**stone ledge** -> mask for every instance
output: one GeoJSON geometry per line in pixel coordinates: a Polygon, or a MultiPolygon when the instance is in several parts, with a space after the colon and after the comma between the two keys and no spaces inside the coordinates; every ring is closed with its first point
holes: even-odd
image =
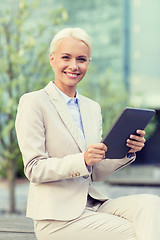
{"type": "Polygon", "coordinates": [[[26,218],[25,216],[19,215],[1,215],[0,218],[0,240],[11,240],[9,239],[16,240],[29,240],[36,240],[33,227],[33,220],[31,219],[26,218]]]}
{"type": "Polygon", "coordinates": [[[141,166],[136,166],[130,165],[132,166],[128,166],[114,173],[106,179],[106,183],[114,185],[120,185],[139,186],[150,186],[159,187],[160,185],[160,167],[158,166],[149,165],[141,166]]]}

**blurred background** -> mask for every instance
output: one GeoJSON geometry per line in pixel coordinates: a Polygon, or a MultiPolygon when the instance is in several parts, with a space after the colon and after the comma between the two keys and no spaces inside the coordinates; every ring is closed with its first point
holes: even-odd
{"type": "Polygon", "coordinates": [[[101,105],[103,118],[103,130],[104,134],[108,130],[123,108],[127,106],[151,108],[156,110],[156,115],[149,124],[146,129],[146,136],[147,140],[145,148],[141,152],[137,153],[137,159],[135,163],[106,180],[105,191],[108,191],[111,197],[122,194],[129,193],[127,185],[132,186],[130,193],[145,192],[147,187],[147,191],[159,194],[160,172],[160,68],[160,46],[159,42],[160,38],[160,13],[159,15],[160,4],[160,0],[85,0],[80,1],[72,0],[7,0],[1,2],[0,13],[0,213],[4,211],[14,212],[18,211],[25,211],[28,187],[28,183],[23,174],[23,165],[21,155],[17,143],[14,125],[18,102],[21,95],[25,93],[43,88],[49,81],[54,80],[53,72],[49,63],[49,45],[55,33],[65,27],[80,27],[86,30],[92,38],[93,46],[93,53],[92,60],[85,78],[79,85],[78,89],[80,93],[91,98],[96,101],[101,105]]]}

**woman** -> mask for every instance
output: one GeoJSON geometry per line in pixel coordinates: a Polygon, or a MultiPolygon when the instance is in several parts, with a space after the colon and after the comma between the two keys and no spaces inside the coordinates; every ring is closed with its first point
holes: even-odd
{"type": "Polygon", "coordinates": [[[102,125],[100,106],[95,102],[77,93],[77,84],[82,80],[86,73],[91,57],[92,47],[90,38],[84,30],[77,28],[66,28],[59,32],[53,39],[50,46],[50,63],[55,75],[54,82],[50,82],[44,89],[38,91],[25,94],[20,100],[16,121],[16,128],[19,145],[23,157],[25,174],[30,182],[27,211],[27,216],[34,219],[35,232],[38,240],[56,240],[81,239],[122,240],[120,239],[160,240],[160,201],[157,196],[149,195],[138,195],[118,198],[112,200],[100,193],[96,191],[92,184],[93,181],[103,181],[111,173],[135,160],[135,152],[139,151],[143,148],[145,141],[144,137],[145,132],[141,130],[136,131],[140,136],[133,135],[127,140],[127,144],[130,148],[130,156],[120,159],[103,159],[108,148],[102,143],[100,143],[102,125]]]}

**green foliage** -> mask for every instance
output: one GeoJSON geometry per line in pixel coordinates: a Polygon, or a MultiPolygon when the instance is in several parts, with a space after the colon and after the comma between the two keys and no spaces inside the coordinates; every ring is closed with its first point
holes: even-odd
{"type": "Polygon", "coordinates": [[[150,122],[145,129],[146,135],[146,139],[149,139],[150,135],[151,137],[152,135],[156,129],[158,125],[158,121],[157,121],[156,117],[153,117],[153,118],[150,122]]]}
{"type": "Polygon", "coordinates": [[[97,70],[96,68],[92,63],[89,68],[88,74],[87,74],[85,78],[80,84],[79,91],[86,96],[96,101],[100,104],[102,110],[103,122],[103,131],[104,135],[105,133],[111,126],[126,104],[127,102],[127,95],[123,82],[119,80],[114,78],[110,69],[108,69],[97,78],[97,70]]]}
{"type": "Polygon", "coordinates": [[[47,83],[52,77],[52,71],[49,62],[49,44],[57,28],[61,25],[68,19],[68,15],[65,9],[61,5],[48,13],[43,19],[37,15],[37,11],[40,1],[36,0],[32,1],[22,0],[9,1],[9,0],[4,3],[4,8],[1,9],[0,14],[0,87],[1,85],[0,92],[0,173],[5,177],[8,168],[14,166],[13,171],[17,172],[17,168],[22,170],[21,163],[22,159],[18,148],[14,126],[17,108],[20,96],[27,92],[39,89],[47,83]]]}
{"type": "MultiPolygon", "coordinates": [[[[129,102],[128,98],[129,98],[128,94],[122,81],[115,79],[114,78],[110,69],[108,69],[97,78],[98,74],[98,71],[96,67],[91,63],[87,74],[84,80],[80,83],[79,88],[79,92],[88,97],[96,101],[100,104],[102,110],[103,124],[103,135],[107,132],[118,116],[124,107],[128,106],[137,107],[137,106],[130,105],[128,102],[129,102]]],[[[157,121],[155,116],[148,125],[145,130],[146,134],[145,138],[147,139],[152,135],[155,130],[157,126],[157,121]]],[[[143,106],[138,106],[141,107],[145,107],[143,106]]],[[[118,74],[117,77],[118,79],[118,74]]]]}

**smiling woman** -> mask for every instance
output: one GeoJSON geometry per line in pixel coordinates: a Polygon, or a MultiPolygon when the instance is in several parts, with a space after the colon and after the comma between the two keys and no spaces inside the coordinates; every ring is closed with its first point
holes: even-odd
{"type": "Polygon", "coordinates": [[[90,57],[89,48],[86,44],[86,43],[80,40],[72,38],[73,37],[67,37],[69,38],[64,38],[60,39],[56,45],[56,50],[52,53],[50,55],[50,63],[53,69],[55,74],[55,78],[54,83],[60,90],[66,94],[71,97],[74,97],[76,92],[77,84],[82,80],[85,75],[88,68],[89,62],[90,57]]]}
{"type": "Polygon", "coordinates": [[[112,200],[95,189],[92,183],[105,180],[108,175],[121,168],[127,165],[135,160],[135,153],[143,148],[145,141],[145,131],[138,130],[139,136],[133,135],[127,142],[129,145],[131,154],[127,155],[122,159],[105,159],[105,153],[107,150],[107,146],[101,142],[102,126],[102,121],[101,110],[99,104],[79,94],[77,90],[77,84],[82,80],[86,73],[90,61],[92,49],[91,41],[88,35],[84,30],[77,28],[68,28],[59,32],[52,41],[50,47],[50,63],[55,73],[55,77],[54,81],[49,82],[46,87],[38,91],[24,94],[21,98],[19,103],[16,120],[16,129],[19,146],[22,153],[25,173],[30,182],[27,211],[27,217],[33,218],[34,222],[34,229],[38,240],[60,240],[73,239],[80,240],[84,239],[93,240],[101,239],[102,240],[145,240],[160,240],[160,202],[159,197],[152,195],[144,195],[126,196],[112,200]]]}

